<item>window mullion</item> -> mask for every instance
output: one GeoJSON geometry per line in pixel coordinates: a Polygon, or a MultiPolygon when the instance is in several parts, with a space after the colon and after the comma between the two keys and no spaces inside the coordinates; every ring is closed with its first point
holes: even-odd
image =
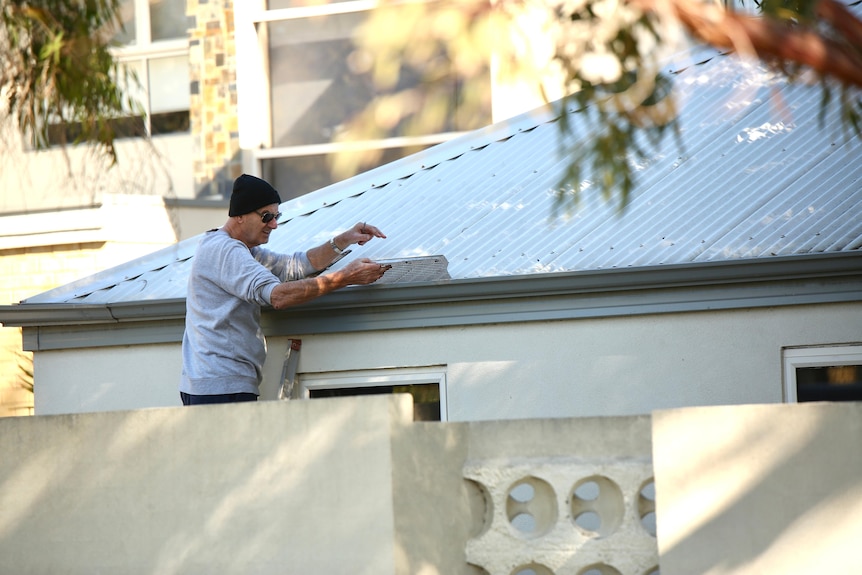
{"type": "Polygon", "coordinates": [[[136,33],[139,45],[147,45],[151,44],[150,2],[150,0],[135,0],[136,33]]]}

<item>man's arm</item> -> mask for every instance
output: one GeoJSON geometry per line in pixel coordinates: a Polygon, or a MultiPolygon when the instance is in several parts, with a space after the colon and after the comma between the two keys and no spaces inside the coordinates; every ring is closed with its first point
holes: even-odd
{"type": "Polygon", "coordinates": [[[271,305],[278,310],[304,303],[341,288],[351,285],[366,285],[378,280],[385,272],[388,267],[376,263],[366,258],[353,261],[344,268],[326,275],[281,283],[274,288],[271,295],[271,305]]]}

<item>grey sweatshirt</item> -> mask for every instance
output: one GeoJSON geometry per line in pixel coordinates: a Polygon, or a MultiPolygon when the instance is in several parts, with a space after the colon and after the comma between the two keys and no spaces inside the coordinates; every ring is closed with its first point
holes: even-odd
{"type": "Polygon", "coordinates": [[[192,264],[187,293],[185,330],[182,347],[183,368],[179,390],[188,394],[203,395],[238,393],[258,393],[266,354],[266,342],[260,326],[261,305],[271,305],[271,292],[280,282],[300,279],[316,272],[305,253],[279,254],[260,247],[250,248],[220,229],[207,232],[201,240],[192,264]]]}

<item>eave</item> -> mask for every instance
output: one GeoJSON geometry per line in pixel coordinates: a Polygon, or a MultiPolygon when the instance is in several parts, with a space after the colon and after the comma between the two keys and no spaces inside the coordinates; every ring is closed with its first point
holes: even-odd
{"type": "MultiPolygon", "coordinates": [[[[282,311],[265,310],[262,318],[266,334],[274,336],[332,333],[572,319],[862,301],[862,251],[618,269],[453,280],[439,283],[399,284],[347,288],[306,304],[282,311]]],[[[185,311],[185,299],[109,304],[23,304],[0,307],[0,317],[5,325],[23,327],[25,349],[32,351],[154,343],[176,343],[182,340],[185,311]]]]}

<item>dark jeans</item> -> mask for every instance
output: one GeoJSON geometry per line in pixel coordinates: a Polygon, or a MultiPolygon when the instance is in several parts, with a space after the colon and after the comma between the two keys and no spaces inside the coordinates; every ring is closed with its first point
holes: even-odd
{"type": "Polygon", "coordinates": [[[182,392],[179,392],[184,406],[195,405],[229,403],[240,402],[257,401],[258,397],[255,393],[239,393],[211,395],[193,395],[182,392]]]}

